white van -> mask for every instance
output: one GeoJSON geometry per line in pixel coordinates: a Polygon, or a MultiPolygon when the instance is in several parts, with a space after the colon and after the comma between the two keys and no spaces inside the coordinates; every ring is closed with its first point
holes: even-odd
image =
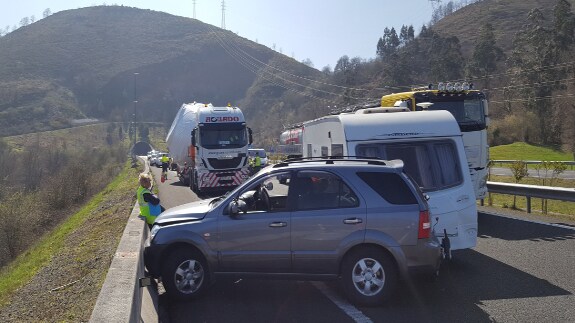
{"type": "Polygon", "coordinates": [[[257,154],[261,159],[261,165],[262,167],[267,165],[268,162],[267,157],[266,151],[263,149],[255,148],[251,148],[249,149],[248,150],[248,156],[250,159],[255,157],[257,154]]]}
{"type": "Polygon", "coordinates": [[[385,113],[399,110],[392,108],[361,109],[353,113],[348,113],[327,116],[303,123],[303,157],[350,156],[375,157],[387,160],[400,159],[405,163],[404,171],[414,179],[428,196],[432,222],[432,229],[437,237],[442,238],[446,235],[449,239],[451,250],[471,248],[476,247],[478,230],[476,205],[474,191],[469,172],[461,132],[456,120],[448,111],[418,111],[385,113]]]}

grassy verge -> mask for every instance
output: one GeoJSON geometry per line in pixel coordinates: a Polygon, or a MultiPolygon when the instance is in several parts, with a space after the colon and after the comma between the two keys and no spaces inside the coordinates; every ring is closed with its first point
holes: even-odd
{"type": "MultiPolygon", "coordinates": [[[[488,194],[492,199],[486,198],[485,202],[486,205],[523,211],[527,212],[527,198],[519,196],[515,197],[515,207],[514,204],[514,199],[513,195],[499,194],[488,194]]],[[[548,214],[558,217],[575,221],[575,203],[555,200],[547,200],[547,210],[548,214]]],[[[575,188],[575,180],[556,179],[553,186],[558,187],[575,188]]],[[[542,199],[538,198],[531,198],[531,208],[533,213],[542,213],[542,199]]],[[[496,176],[492,175],[490,181],[510,183],[514,183],[513,178],[504,176],[496,176]]],[[[521,180],[520,184],[537,185],[541,185],[540,181],[536,178],[530,178],[528,177],[521,180]]]]}
{"type": "Polygon", "coordinates": [[[490,158],[493,160],[519,160],[560,161],[573,161],[573,154],[560,151],[545,147],[531,145],[523,142],[517,142],[512,144],[490,147],[490,158]]]}
{"type": "MultiPolygon", "coordinates": [[[[522,142],[517,142],[512,144],[490,147],[490,158],[493,160],[521,160],[525,161],[529,160],[548,161],[573,161],[573,154],[569,152],[564,152],[546,147],[532,145],[522,142]]],[[[490,198],[485,200],[486,205],[503,208],[522,211],[526,211],[527,207],[527,198],[518,196],[514,199],[513,195],[495,194],[489,194],[490,198]]],[[[547,212],[551,216],[575,221],[575,203],[552,200],[547,200],[547,212]]],[[[552,186],[572,188],[575,187],[575,181],[571,180],[555,179],[552,186]]],[[[533,213],[542,213],[542,199],[531,198],[531,208],[533,213]]],[[[511,177],[491,175],[489,180],[497,182],[515,183],[514,179],[511,177]]],[[[540,179],[536,178],[524,177],[519,184],[539,185],[543,185],[540,179]]],[[[510,164],[503,164],[501,165],[494,165],[494,167],[510,168],[510,164]]],[[[528,165],[528,167],[534,169],[537,165],[528,165]]],[[[549,184],[549,179],[547,179],[547,185],[549,184]]],[[[566,169],[571,170],[572,166],[566,169]]]]}
{"type": "MultiPolygon", "coordinates": [[[[73,215],[51,232],[43,237],[31,248],[20,256],[0,272],[0,306],[5,305],[16,291],[26,284],[44,267],[53,259],[54,255],[63,252],[63,249],[68,248],[65,241],[76,231],[97,214],[105,214],[106,205],[113,201],[121,199],[118,195],[127,195],[129,200],[137,186],[137,179],[138,169],[130,168],[127,162],[123,171],[101,192],[95,196],[79,211],[73,215]]],[[[74,252],[78,256],[90,254],[93,244],[88,241],[73,246],[74,252]]],[[[90,234],[102,238],[109,238],[105,232],[97,232],[108,228],[89,225],[94,231],[90,234]]],[[[120,240],[118,235],[115,245],[120,240]]]]}

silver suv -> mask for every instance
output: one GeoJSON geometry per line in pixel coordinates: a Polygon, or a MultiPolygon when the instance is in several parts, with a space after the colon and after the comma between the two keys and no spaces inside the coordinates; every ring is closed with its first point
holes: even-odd
{"type": "Polygon", "coordinates": [[[399,278],[404,277],[413,269],[422,269],[437,272],[442,256],[442,248],[431,232],[428,204],[417,186],[403,171],[403,162],[398,160],[343,159],[289,161],[266,167],[239,187],[223,196],[171,208],[160,215],[153,226],[144,254],[145,265],[152,277],[161,279],[168,295],[181,299],[195,298],[206,291],[217,276],[230,275],[245,277],[270,277],[312,280],[340,279],[346,295],[351,302],[365,306],[378,305],[391,296],[399,278]],[[277,178],[285,179],[282,185],[277,178]]]}

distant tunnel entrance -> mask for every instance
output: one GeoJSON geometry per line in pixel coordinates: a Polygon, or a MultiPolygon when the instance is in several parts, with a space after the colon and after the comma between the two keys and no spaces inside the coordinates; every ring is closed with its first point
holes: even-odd
{"type": "Polygon", "coordinates": [[[143,156],[147,155],[148,152],[154,149],[152,147],[149,143],[145,142],[138,142],[132,147],[131,152],[132,155],[143,156]]]}

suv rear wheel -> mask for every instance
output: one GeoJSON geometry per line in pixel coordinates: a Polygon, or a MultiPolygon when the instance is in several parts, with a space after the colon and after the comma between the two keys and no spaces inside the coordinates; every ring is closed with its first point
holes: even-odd
{"type": "Polygon", "coordinates": [[[353,252],[344,258],[342,265],[342,285],[348,299],[355,304],[365,306],[377,306],[390,297],[394,290],[398,279],[398,275],[395,263],[391,257],[383,251],[376,248],[365,248],[353,252]]]}
{"type": "Polygon", "coordinates": [[[208,288],[209,282],[209,275],[205,260],[198,252],[182,249],[178,249],[170,254],[166,260],[162,270],[162,282],[168,294],[177,299],[191,299],[199,296],[208,288]]]}

